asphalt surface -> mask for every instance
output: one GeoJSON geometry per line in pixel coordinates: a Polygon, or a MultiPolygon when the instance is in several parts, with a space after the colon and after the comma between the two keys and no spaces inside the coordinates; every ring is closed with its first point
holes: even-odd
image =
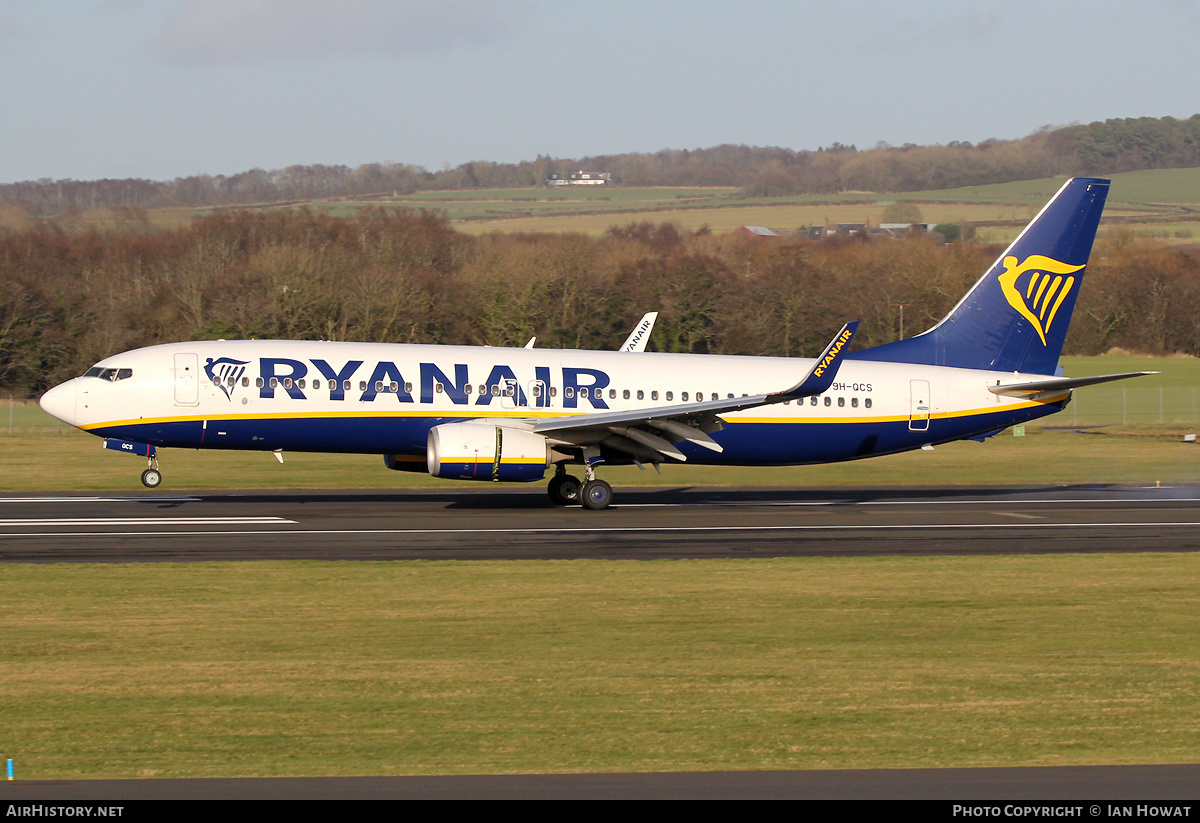
{"type": "Polygon", "coordinates": [[[622,489],[610,509],[599,512],[553,506],[540,487],[473,492],[358,491],[220,492],[34,496],[12,494],[0,496],[0,562],[120,562],[296,559],[361,560],[448,559],[674,558],[1187,551],[1200,551],[1200,487],[1081,486],[1034,489],[976,488],[934,489],[622,489]]]}
{"type": "MultiPolygon", "coordinates": [[[[1106,818],[1120,816],[1108,803],[1130,799],[1153,802],[1154,810],[1135,815],[1137,806],[1131,806],[1126,816],[1196,817],[1191,803],[1200,791],[1200,765],[1164,766],[1093,766],[969,769],[912,769],[634,774],[493,775],[382,777],[30,781],[0,783],[0,801],[115,801],[213,799],[272,800],[345,799],[821,799],[986,801],[987,808],[973,816],[1106,818]],[[1056,801],[1079,811],[1055,814],[1044,807],[1017,806],[1011,813],[1002,813],[1016,801],[1056,801]]],[[[940,809],[947,818],[960,817],[948,802],[940,809]]]]}

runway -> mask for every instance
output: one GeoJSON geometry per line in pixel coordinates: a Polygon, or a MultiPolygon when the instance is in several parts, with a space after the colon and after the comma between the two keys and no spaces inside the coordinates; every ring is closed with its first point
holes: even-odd
{"type": "Polygon", "coordinates": [[[361,491],[213,492],[35,496],[11,494],[0,496],[0,562],[117,562],[310,559],[343,560],[480,559],[634,559],[746,557],[1200,551],[1200,487],[1083,486],[1042,488],[810,489],[690,488],[618,490],[617,503],[603,512],[552,506],[540,485],[469,491],[361,491]]]}

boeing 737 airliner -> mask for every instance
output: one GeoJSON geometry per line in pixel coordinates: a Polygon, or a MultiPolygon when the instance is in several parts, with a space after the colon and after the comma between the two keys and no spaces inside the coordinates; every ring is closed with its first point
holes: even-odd
{"type": "Polygon", "coordinates": [[[106,448],[142,456],[148,461],[141,481],[151,488],[160,483],[157,447],[382,454],[387,468],[482,481],[537,481],[553,470],[548,490],[553,502],[603,510],[612,501],[612,488],[595,474],[600,465],[680,461],[727,465],[785,465],[840,461],[888,454],[966,438],[978,439],[1064,409],[1074,388],[1143,373],[1064,379],[1057,365],[1109,187],[1107,179],[1070,179],[944,319],[916,337],[848,354],[857,323],[846,324],[817,359],[645,353],[637,328],[620,352],[311,341],[204,341],[158,345],[112,356],[43,395],[40,405],[55,418],[103,438],[106,448]],[[568,473],[569,464],[582,467],[583,480],[568,473]]]}

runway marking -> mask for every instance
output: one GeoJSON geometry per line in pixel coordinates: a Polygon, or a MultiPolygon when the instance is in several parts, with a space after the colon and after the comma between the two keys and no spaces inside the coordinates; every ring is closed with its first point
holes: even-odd
{"type": "Polygon", "coordinates": [[[1097,522],[1093,523],[1003,523],[902,525],[892,524],[856,525],[727,526],[695,527],[603,527],[483,529],[314,529],[235,531],[90,532],[3,533],[0,538],[62,537],[158,537],[255,535],[264,536],[279,535],[296,536],[345,535],[460,535],[532,534],[649,533],[750,532],[885,531],[926,530],[1044,529],[1129,528],[1198,528],[1200,522],[1097,522]]]}
{"type": "Polygon", "coordinates": [[[167,525],[248,525],[257,524],[270,525],[295,524],[297,521],[271,516],[250,516],[246,517],[159,517],[123,518],[119,517],[103,518],[33,518],[0,520],[0,526],[102,526],[167,525]]]}
{"type": "Polygon", "coordinates": [[[60,503],[83,502],[89,503],[98,502],[110,503],[115,502],[202,502],[203,498],[195,497],[144,497],[133,496],[129,497],[38,497],[16,498],[0,497],[0,504],[15,503],[60,503]]]}
{"type": "Polygon", "coordinates": [[[818,507],[841,506],[868,506],[872,505],[887,506],[964,505],[995,505],[1005,503],[1012,505],[1110,503],[1135,504],[1157,504],[1167,502],[1200,502],[1200,498],[1191,497],[1183,498],[1117,498],[1098,497],[1071,499],[1022,499],[1016,498],[1000,500],[840,500],[814,501],[709,501],[646,503],[620,503],[615,507],[624,508],[705,507],[818,507]]]}

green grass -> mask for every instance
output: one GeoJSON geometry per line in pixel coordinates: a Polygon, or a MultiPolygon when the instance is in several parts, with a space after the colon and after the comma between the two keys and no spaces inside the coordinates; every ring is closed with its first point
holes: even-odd
{"type": "Polygon", "coordinates": [[[0,566],[0,710],[4,717],[3,751],[24,779],[927,767],[1194,762],[1200,715],[1200,556],[1148,555],[671,561],[292,563],[0,566]]]}

